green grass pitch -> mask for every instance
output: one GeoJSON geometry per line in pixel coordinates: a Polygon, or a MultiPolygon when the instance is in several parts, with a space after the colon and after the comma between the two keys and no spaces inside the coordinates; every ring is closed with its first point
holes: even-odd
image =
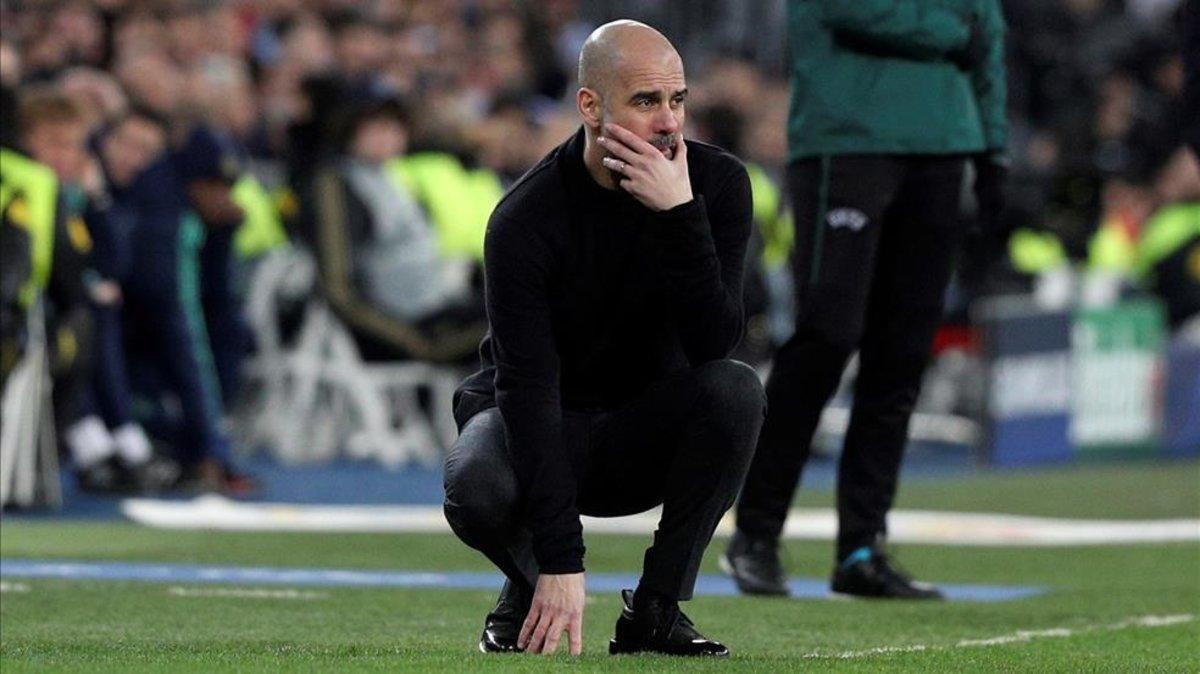
{"type": "MultiPolygon", "coordinates": [[[[0,601],[0,668],[6,673],[54,671],[268,672],[285,671],[542,671],[547,667],[569,671],[1104,672],[1200,672],[1200,543],[1063,548],[959,548],[940,546],[901,546],[899,560],[921,578],[941,582],[1046,586],[1051,592],[1038,597],[998,603],[894,603],[699,597],[684,607],[704,632],[726,642],[734,653],[732,660],[702,662],[639,656],[609,657],[605,650],[619,606],[616,595],[590,595],[585,622],[585,653],[582,657],[486,656],[474,651],[483,617],[494,600],[494,592],[303,587],[292,597],[188,596],[188,591],[214,586],[6,578],[0,601]],[[1133,618],[1193,615],[1193,619],[1164,626],[1131,625],[1133,618]],[[992,640],[965,646],[964,640],[992,640]]],[[[124,524],[6,518],[0,527],[0,555],[4,558],[151,561],[302,567],[434,570],[487,570],[486,561],[447,535],[231,533],[160,531],[124,524]]],[[[898,507],[1114,519],[1200,516],[1200,463],[1175,462],[1167,464],[1134,463],[1018,472],[904,485],[898,507]]],[[[641,537],[593,536],[588,539],[590,571],[635,571],[647,540],[641,537]]],[[[831,544],[791,541],[785,550],[794,575],[823,577],[829,572],[831,544]]],[[[831,493],[806,491],[797,505],[829,505],[831,493]]],[[[714,573],[723,539],[711,545],[703,572],[714,573]]]]}

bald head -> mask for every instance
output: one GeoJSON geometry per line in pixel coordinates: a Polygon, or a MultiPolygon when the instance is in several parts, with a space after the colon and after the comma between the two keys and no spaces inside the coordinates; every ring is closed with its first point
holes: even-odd
{"type": "Polygon", "coordinates": [[[579,86],[594,90],[602,95],[610,89],[613,82],[627,69],[637,69],[647,66],[674,66],[682,70],[681,59],[669,40],[654,28],[640,22],[629,20],[618,20],[603,25],[593,31],[586,40],[580,52],[578,70],[579,86]]]}
{"type": "Polygon", "coordinates": [[[685,100],[688,94],[681,58],[669,41],[655,29],[636,21],[620,20],[603,25],[592,32],[582,47],[579,60],[579,88],[576,93],[577,108],[584,126],[585,138],[584,161],[591,175],[603,186],[613,190],[619,181],[602,162],[609,152],[598,140],[606,124],[610,132],[619,128],[640,138],[656,148],[670,159],[674,154],[685,119],[685,100]]]}

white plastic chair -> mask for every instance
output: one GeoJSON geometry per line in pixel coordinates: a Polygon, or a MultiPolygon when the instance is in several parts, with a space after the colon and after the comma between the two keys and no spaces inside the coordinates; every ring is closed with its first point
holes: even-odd
{"type": "Polygon", "coordinates": [[[456,436],[450,401],[457,378],[454,369],[416,361],[368,363],[362,357],[349,330],[322,299],[312,297],[317,273],[315,261],[305,250],[287,248],[268,254],[255,273],[246,310],[258,343],[258,355],[246,367],[247,378],[260,389],[253,405],[249,433],[254,443],[269,446],[282,460],[294,462],[328,460],[342,452],[354,458],[375,458],[388,467],[400,467],[414,461],[433,466],[456,436]],[[308,296],[297,337],[289,346],[279,331],[279,313],[284,300],[308,296]],[[430,413],[422,408],[418,395],[421,389],[430,390],[430,413]]]}
{"type": "Polygon", "coordinates": [[[27,347],[25,353],[8,378],[0,402],[0,505],[61,507],[62,499],[51,395],[52,389],[46,341],[43,307],[40,300],[31,307],[27,319],[27,347]]]}

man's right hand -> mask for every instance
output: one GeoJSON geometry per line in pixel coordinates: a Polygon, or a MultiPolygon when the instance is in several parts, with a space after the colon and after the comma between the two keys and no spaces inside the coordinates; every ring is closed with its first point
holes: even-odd
{"type": "Polygon", "coordinates": [[[573,656],[582,652],[582,625],[585,597],[585,573],[572,574],[541,574],[538,579],[531,606],[518,638],[518,646],[528,652],[549,654],[556,652],[561,635],[565,630],[569,635],[569,651],[573,656]]]}

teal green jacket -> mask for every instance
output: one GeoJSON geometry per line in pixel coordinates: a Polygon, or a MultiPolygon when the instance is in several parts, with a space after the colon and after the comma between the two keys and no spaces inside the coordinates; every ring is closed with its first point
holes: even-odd
{"type": "Polygon", "coordinates": [[[788,22],[792,93],[789,123],[790,159],[839,154],[946,154],[1004,151],[1007,138],[1003,52],[1005,27],[998,0],[788,0],[788,22]],[[967,45],[973,16],[982,30],[988,50],[982,64],[966,73],[948,59],[967,45]]]}

